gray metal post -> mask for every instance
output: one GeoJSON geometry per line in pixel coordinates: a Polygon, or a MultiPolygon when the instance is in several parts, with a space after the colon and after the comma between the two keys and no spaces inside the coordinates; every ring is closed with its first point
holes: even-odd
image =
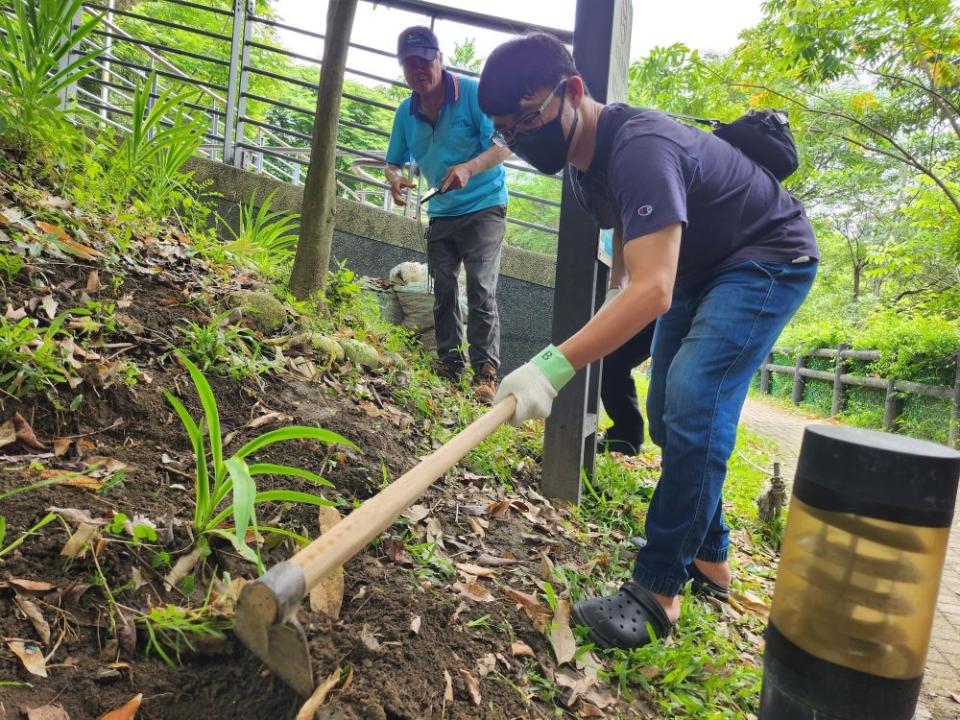
{"type": "MultiPolygon", "coordinates": [[[[59,94],[61,108],[65,109],[76,99],[77,93],[77,86],[76,82],[72,82],[61,89],[59,94]]],[[[66,68],[75,60],[75,55],[72,48],[69,52],[65,53],[58,63],[60,71],[66,68]]],[[[81,8],[74,16],[71,22],[71,29],[74,29],[83,23],[83,9],[81,8]]]]}
{"type": "MultiPolygon", "coordinates": [[[[108,59],[112,52],[113,40],[112,36],[108,36],[104,38],[105,57],[101,74],[101,103],[103,106],[100,111],[100,115],[105,119],[109,119],[109,111],[107,107],[110,103],[110,87],[106,84],[112,81],[112,73],[110,60],[108,59]]],[[[113,11],[115,7],[115,0],[109,0],[106,21],[112,24],[114,20],[114,16],[113,11]]]]}
{"type": "MultiPolygon", "coordinates": [[[[246,114],[247,100],[245,96],[249,81],[249,68],[251,63],[250,50],[250,43],[252,39],[253,24],[245,21],[244,26],[239,77],[239,89],[237,105],[236,142],[237,146],[245,141],[245,133],[244,118],[246,114]]],[[[242,148],[238,148],[234,160],[234,166],[243,167],[243,161],[244,153],[242,148]]],[[[255,14],[254,0],[247,0],[247,14],[255,14]]]]}
{"type": "Polygon", "coordinates": [[[245,45],[244,40],[246,25],[246,0],[234,0],[233,17],[233,26],[228,83],[228,91],[225,112],[223,159],[226,164],[235,164],[238,155],[236,151],[236,139],[234,135],[234,128],[236,124],[239,94],[239,77],[241,65],[241,58],[245,45]]]}
{"type": "MultiPolygon", "coordinates": [[[[598,261],[599,232],[594,220],[576,203],[569,177],[565,175],[562,193],[553,313],[552,340],[558,344],[567,339],[589,321],[603,297],[608,275],[607,267],[598,261]]],[[[580,501],[581,471],[592,477],[594,461],[600,362],[581,370],[555,400],[552,413],[546,424],[541,490],[546,496],[574,502],[580,501]]],[[[578,0],[573,45],[573,54],[580,74],[584,77],[593,97],[602,102],[612,102],[625,99],[632,18],[631,0],[578,0]]]]}
{"type": "MultiPolygon", "coordinates": [[[[151,83],[147,100],[146,111],[147,115],[151,114],[154,107],[156,97],[159,92],[158,75],[155,74],[156,66],[155,60],[151,58],[151,70],[153,71],[151,83]]],[[[148,130],[148,137],[153,138],[156,134],[156,128],[153,127],[148,130]]]]}

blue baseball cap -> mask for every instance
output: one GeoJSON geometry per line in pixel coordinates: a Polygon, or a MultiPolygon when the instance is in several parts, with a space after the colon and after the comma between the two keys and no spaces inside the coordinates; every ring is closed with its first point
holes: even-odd
{"type": "Polygon", "coordinates": [[[413,26],[403,31],[398,38],[397,56],[401,65],[409,57],[419,57],[431,62],[439,52],[439,43],[437,38],[430,28],[423,26],[413,26]]]}

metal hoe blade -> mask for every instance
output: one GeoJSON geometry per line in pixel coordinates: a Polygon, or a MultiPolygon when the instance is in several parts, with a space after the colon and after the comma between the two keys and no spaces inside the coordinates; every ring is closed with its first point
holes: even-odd
{"type": "Polygon", "coordinates": [[[258,580],[244,586],[238,601],[234,624],[234,632],[252,652],[256,655],[282,680],[303,697],[310,697],[314,688],[312,665],[305,633],[295,614],[305,594],[304,576],[299,566],[290,562],[284,562],[272,568],[258,580]]]}

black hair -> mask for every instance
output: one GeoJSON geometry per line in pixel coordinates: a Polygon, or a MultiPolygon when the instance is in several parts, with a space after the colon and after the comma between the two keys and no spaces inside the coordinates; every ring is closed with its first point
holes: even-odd
{"type": "Polygon", "coordinates": [[[537,32],[513,39],[497,47],[488,58],[480,75],[478,97],[481,110],[488,116],[515,114],[522,99],[535,93],[545,87],[552,88],[565,78],[578,73],[571,54],[559,39],[547,33],[537,32]]]}

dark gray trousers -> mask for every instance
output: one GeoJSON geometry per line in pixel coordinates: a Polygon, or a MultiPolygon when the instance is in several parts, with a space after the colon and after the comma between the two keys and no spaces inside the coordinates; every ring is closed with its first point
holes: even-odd
{"type": "Polygon", "coordinates": [[[453,368],[462,368],[465,359],[463,348],[465,341],[469,344],[470,366],[477,368],[488,362],[499,368],[500,324],[496,296],[505,223],[506,209],[501,205],[460,216],[431,218],[426,236],[428,262],[434,285],[434,315],[438,357],[453,368]],[[458,300],[458,279],[461,263],[465,266],[467,286],[468,322],[464,339],[464,324],[458,300]]]}

